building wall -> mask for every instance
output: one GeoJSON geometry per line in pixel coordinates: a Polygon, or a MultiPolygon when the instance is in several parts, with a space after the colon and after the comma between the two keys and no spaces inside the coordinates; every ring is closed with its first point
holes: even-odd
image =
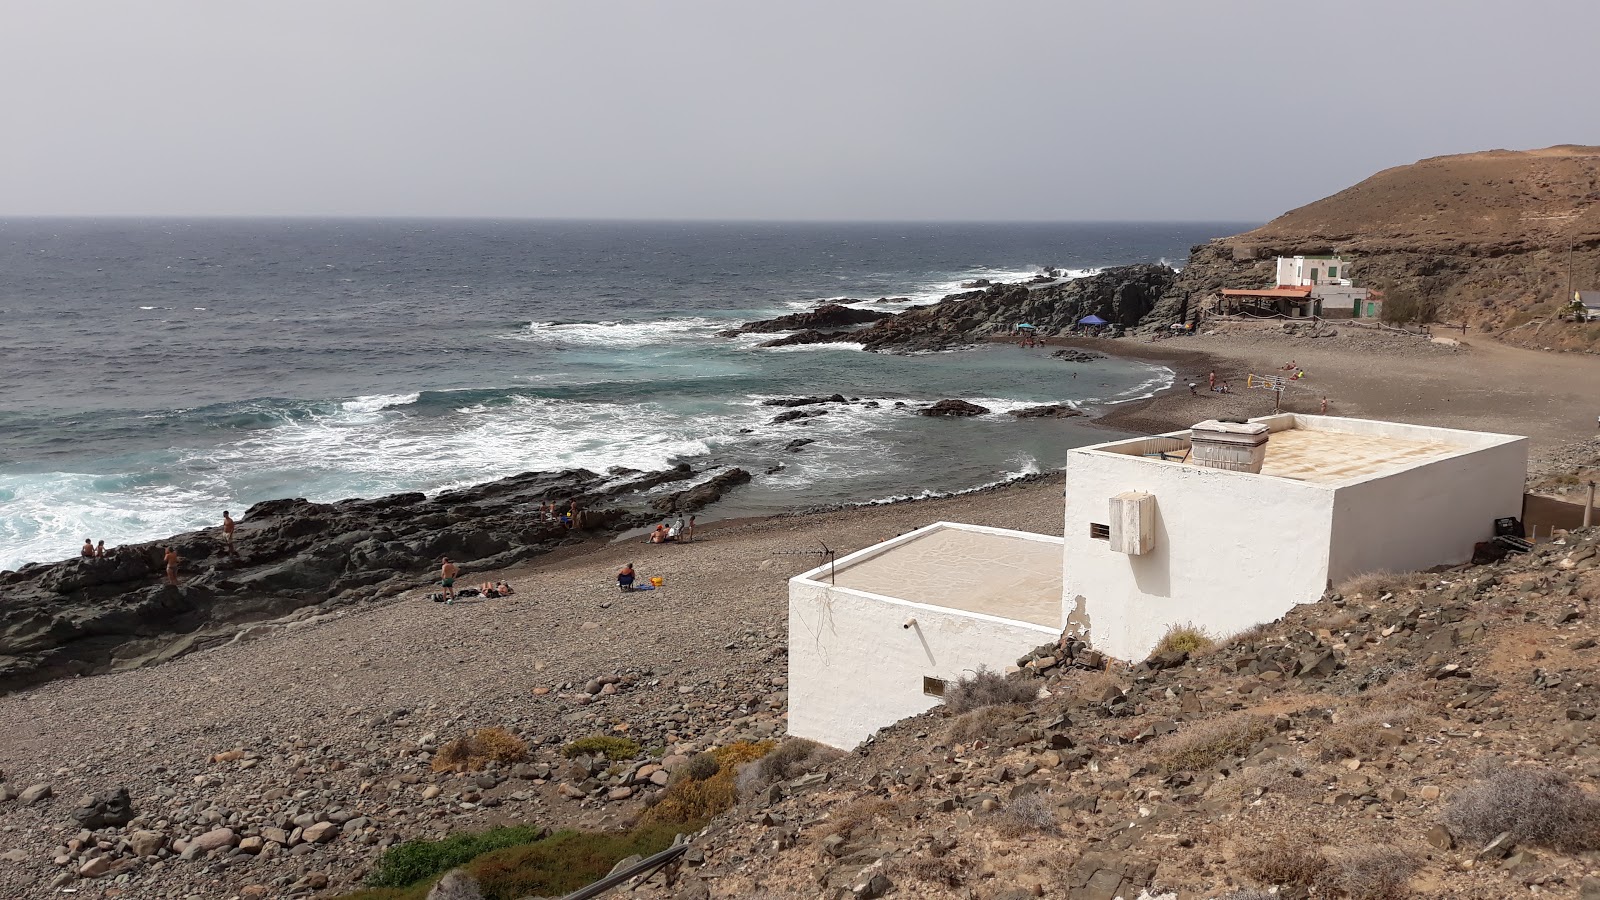
{"type": "Polygon", "coordinates": [[[932,708],[942,700],[924,693],[924,675],[952,682],[982,666],[1002,672],[1030,650],[1059,637],[1059,630],[1022,622],[950,610],[827,585],[800,576],[790,580],[788,733],[843,749],[851,749],[879,729],[932,708]],[[904,627],[909,617],[917,620],[912,628],[904,627]]]}
{"type": "Polygon", "coordinates": [[[1357,574],[1382,571],[1404,572],[1470,561],[1474,543],[1493,537],[1493,520],[1498,517],[1520,517],[1527,465],[1527,439],[1519,438],[1337,489],[1334,501],[1332,539],[1329,555],[1329,579],[1335,583],[1357,574]]]}
{"type": "MultiPolygon", "coordinates": [[[[1094,647],[1123,660],[1143,660],[1170,625],[1192,623],[1216,635],[1230,634],[1278,617],[1294,605],[1319,599],[1326,583],[1334,491],[1326,487],[1242,473],[1157,463],[1142,457],[1078,449],[1069,453],[1066,496],[1063,612],[1068,629],[1086,629],[1094,647]],[[1131,490],[1154,493],[1156,513],[1154,548],[1148,555],[1131,556],[1111,551],[1108,542],[1090,537],[1090,523],[1105,523],[1111,496],[1131,490]]],[[[1171,438],[1151,438],[1149,450],[1161,449],[1171,438]]]]}
{"type": "Polygon", "coordinates": [[[1313,284],[1313,269],[1316,274],[1315,281],[1321,283],[1330,280],[1328,270],[1330,266],[1337,270],[1334,279],[1345,279],[1349,278],[1344,261],[1339,257],[1326,258],[1277,257],[1277,284],[1285,286],[1300,286],[1313,284]]]}

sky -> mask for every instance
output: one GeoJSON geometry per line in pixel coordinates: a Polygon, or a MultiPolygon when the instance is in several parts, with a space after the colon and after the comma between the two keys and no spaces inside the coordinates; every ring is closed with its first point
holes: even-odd
{"type": "Polygon", "coordinates": [[[603,2],[344,0],[0,1],[0,215],[432,216],[653,219],[1087,221],[1126,220],[1260,221],[1335,192],[1383,168],[1445,153],[1600,142],[1591,36],[1600,32],[1600,4],[1578,0],[1411,2],[1044,2],[607,0],[603,2]]]}

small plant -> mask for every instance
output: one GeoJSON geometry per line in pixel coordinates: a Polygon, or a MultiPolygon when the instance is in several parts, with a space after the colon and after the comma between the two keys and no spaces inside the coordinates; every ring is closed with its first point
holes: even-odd
{"type": "Polygon", "coordinates": [[[758,760],[774,749],[774,744],[770,741],[758,743],[739,742],[692,758],[682,777],[673,780],[657,802],[646,811],[644,821],[651,824],[687,825],[702,822],[732,807],[737,799],[735,779],[739,766],[758,760]],[[709,757],[709,764],[696,763],[702,757],[709,757]],[[696,777],[697,771],[705,777],[696,777]]]}
{"type": "Polygon", "coordinates": [[[825,761],[841,754],[815,742],[801,738],[793,738],[783,741],[775,750],[753,763],[748,763],[741,767],[738,776],[738,792],[741,797],[752,796],[771,784],[791,780],[809,772],[825,761]]]}
{"type": "Polygon", "coordinates": [[[602,755],[615,763],[632,759],[640,753],[640,745],[634,740],[622,737],[602,735],[593,735],[568,743],[562,747],[561,752],[563,756],[570,759],[582,755],[602,755]]]}
{"type": "Polygon", "coordinates": [[[1358,595],[1364,600],[1376,600],[1388,593],[1397,593],[1414,587],[1418,578],[1417,573],[1394,573],[1386,571],[1377,571],[1350,576],[1337,586],[1337,592],[1348,599],[1358,595]]]}
{"type": "Polygon", "coordinates": [[[1026,703],[1030,702],[1038,696],[1037,686],[1018,680],[1009,680],[1000,673],[981,667],[971,676],[962,676],[954,685],[947,687],[944,697],[946,706],[951,713],[958,715],[981,707],[1026,703]]]}
{"type": "Polygon", "coordinates": [[[1338,854],[1333,861],[1333,866],[1325,880],[1350,900],[1405,900],[1410,894],[1407,884],[1410,878],[1420,867],[1419,861],[1409,853],[1391,845],[1364,845],[1338,854]]]}
{"type": "Polygon", "coordinates": [[[439,841],[415,840],[395,845],[384,852],[366,883],[374,887],[405,887],[465,864],[481,854],[500,849],[532,843],[544,837],[548,831],[536,826],[497,827],[483,832],[460,833],[439,841]]]}
{"type": "Polygon", "coordinates": [[[1555,770],[1539,766],[1523,765],[1507,767],[1465,788],[1454,797],[1446,810],[1445,821],[1456,835],[1469,841],[1486,843],[1502,832],[1509,832],[1515,842],[1549,847],[1562,852],[1578,852],[1600,849],[1600,797],[1583,789],[1555,770]]]}
{"type": "Polygon", "coordinates": [[[1410,706],[1394,706],[1361,712],[1344,719],[1324,731],[1325,746],[1345,751],[1359,757],[1367,757],[1387,747],[1394,747],[1405,742],[1407,729],[1423,721],[1423,711],[1410,706]]]}
{"type": "Polygon", "coordinates": [[[1048,791],[1036,791],[1022,795],[1013,801],[996,816],[998,830],[1005,836],[1014,837],[1039,833],[1051,834],[1056,831],[1057,825],[1052,793],[1048,791]]]}
{"type": "Polygon", "coordinates": [[[1003,706],[986,706],[960,714],[951,723],[947,731],[947,740],[952,743],[969,743],[980,738],[993,738],[1000,727],[1013,721],[1025,711],[1023,707],[1014,704],[1003,706]]]}
{"type": "Polygon", "coordinates": [[[1158,740],[1151,747],[1152,757],[1172,771],[1202,771],[1226,759],[1247,755],[1262,740],[1273,733],[1272,719],[1241,712],[1220,717],[1198,721],[1158,740]]]}
{"type": "Polygon", "coordinates": [[[721,769],[721,765],[716,755],[707,752],[697,754],[689,759],[687,764],[683,771],[684,778],[694,781],[704,781],[716,776],[721,769]]]}
{"type": "Polygon", "coordinates": [[[1214,639],[1205,632],[1192,624],[1170,625],[1155,648],[1152,654],[1175,652],[1193,654],[1209,649],[1214,645],[1214,639]]]}
{"type": "Polygon", "coordinates": [[[1278,834],[1265,841],[1257,843],[1242,853],[1239,861],[1244,874],[1256,881],[1271,885],[1305,888],[1317,882],[1328,868],[1328,860],[1315,849],[1315,843],[1304,836],[1278,834]]]}
{"type": "Polygon", "coordinates": [[[871,794],[860,797],[841,808],[820,825],[815,837],[819,840],[836,834],[848,838],[858,830],[880,818],[888,818],[901,809],[899,803],[871,794]]]}
{"type": "Polygon", "coordinates": [[[456,770],[475,771],[486,767],[491,761],[502,765],[518,762],[526,758],[527,746],[524,741],[500,727],[481,728],[469,735],[457,738],[443,745],[433,757],[431,767],[436,772],[456,770]]]}
{"type": "Polygon", "coordinates": [[[1269,892],[1257,890],[1240,890],[1222,896],[1217,900],[1279,900],[1279,898],[1269,892]]]}

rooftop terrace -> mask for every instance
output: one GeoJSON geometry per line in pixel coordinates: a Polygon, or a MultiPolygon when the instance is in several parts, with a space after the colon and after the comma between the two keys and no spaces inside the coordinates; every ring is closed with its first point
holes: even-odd
{"type": "MultiPolygon", "coordinates": [[[[1063,546],[1060,538],[940,522],[896,541],[859,560],[844,559],[833,571],[835,585],[902,600],[1021,621],[1053,628],[1061,627],[1061,613],[1063,546]]],[[[829,574],[826,565],[806,576],[827,583],[829,574]]]]}
{"type": "MultiPolygon", "coordinates": [[[[1272,429],[1260,475],[1324,484],[1339,484],[1376,477],[1517,439],[1511,436],[1365,420],[1334,417],[1285,414],[1251,419],[1272,429]]],[[[1201,467],[1189,457],[1189,431],[1185,431],[1082,448],[1090,450],[1145,457],[1154,463],[1201,467]]]]}

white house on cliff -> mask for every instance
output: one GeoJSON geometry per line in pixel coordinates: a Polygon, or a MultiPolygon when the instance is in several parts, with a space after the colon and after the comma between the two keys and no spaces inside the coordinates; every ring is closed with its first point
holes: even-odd
{"type": "Polygon", "coordinates": [[[1407,571],[1470,561],[1476,543],[1492,538],[1496,518],[1520,516],[1527,459],[1526,437],[1352,419],[1283,413],[1236,426],[1217,426],[1074,449],[1066,467],[1064,537],[940,522],[854,553],[790,579],[789,732],[837,747],[851,748],[880,728],[939,704],[944,685],[982,667],[1002,671],[1033,649],[1070,631],[1110,657],[1129,662],[1143,659],[1171,625],[1190,623],[1220,636],[1273,620],[1297,604],[1316,601],[1332,583],[1370,571],[1407,571]]]}

